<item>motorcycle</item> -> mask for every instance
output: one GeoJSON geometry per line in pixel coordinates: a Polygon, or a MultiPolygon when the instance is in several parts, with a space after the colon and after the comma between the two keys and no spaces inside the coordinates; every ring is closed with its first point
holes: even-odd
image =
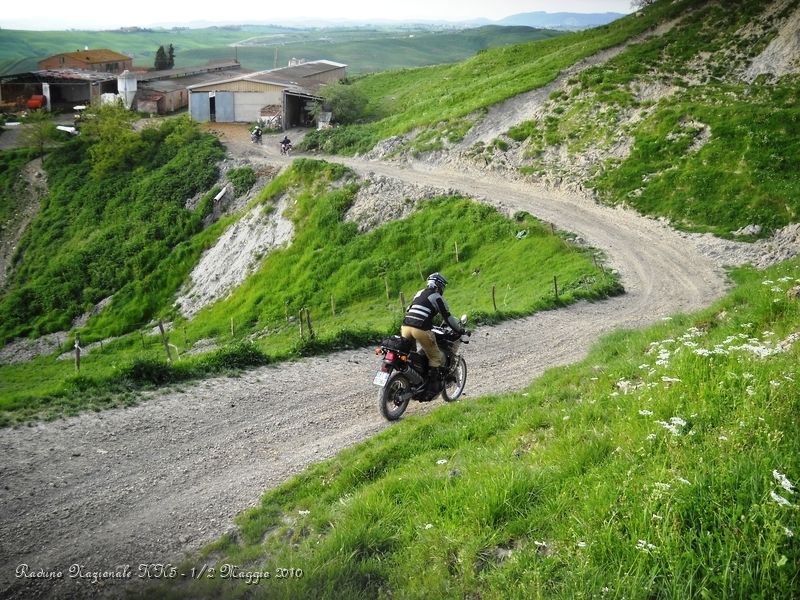
{"type": "Polygon", "coordinates": [[[261,145],[262,141],[262,135],[260,132],[254,131],[252,132],[251,133],[251,140],[253,144],[261,145]]]}
{"type": "MultiPolygon", "coordinates": [[[[427,355],[416,351],[416,342],[397,335],[384,339],[376,350],[376,355],[382,355],[382,362],[372,382],[381,388],[378,399],[378,407],[383,417],[390,421],[395,421],[401,417],[411,400],[426,402],[433,400],[440,393],[446,402],[456,401],[462,394],[466,383],[467,369],[465,361],[459,352],[461,344],[469,343],[470,333],[460,334],[448,326],[434,326],[433,330],[438,346],[445,356],[445,362],[442,368],[443,378],[441,385],[441,392],[433,392],[428,389],[429,370],[427,355]]],[[[461,317],[462,325],[466,324],[466,314],[461,317]]]]}
{"type": "Polygon", "coordinates": [[[290,155],[293,148],[292,144],[290,143],[286,144],[282,143],[280,145],[280,153],[283,155],[290,155]]]}

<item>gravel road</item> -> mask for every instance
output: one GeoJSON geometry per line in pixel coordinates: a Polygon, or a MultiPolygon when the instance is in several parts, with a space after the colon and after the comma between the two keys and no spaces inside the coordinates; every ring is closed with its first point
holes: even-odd
{"type": "MultiPolygon", "coordinates": [[[[257,503],[263,491],[276,486],[301,470],[390,426],[379,417],[372,377],[377,360],[369,347],[249,371],[236,378],[211,379],[152,394],[139,405],[2,431],[0,438],[0,597],[117,597],[126,586],[119,581],[69,577],[70,565],[82,565],[84,573],[111,571],[129,565],[135,579],[139,563],[174,563],[232,528],[235,515],[257,503]],[[61,571],[62,578],[16,578],[15,571],[24,563],[31,573],[61,571]]],[[[577,235],[607,254],[609,265],[620,272],[627,294],[597,303],[582,303],[476,331],[465,353],[470,374],[465,398],[520,389],[547,368],[579,360],[600,335],[621,327],[640,327],[674,313],[702,308],[723,294],[727,286],[722,268],[697,244],[660,223],[625,210],[603,207],[579,195],[532,188],[523,182],[428,168],[421,164],[395,164],[337,158],[365,176],[369,172],[421,185],[459,190],[510,211],[525,210],[577,235]]],[[[228,139],[228,152],[279,165],[282,159],[267,142],[262,150],[228,139]]],[[[441,400],[427,405],[411,404],[408,415],[437,409],[441,400]]]]}

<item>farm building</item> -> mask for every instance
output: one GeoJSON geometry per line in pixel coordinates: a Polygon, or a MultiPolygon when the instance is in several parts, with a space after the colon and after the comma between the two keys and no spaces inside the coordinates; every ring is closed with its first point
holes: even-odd
{"type": "Polygon", "coordinates": [[[132,108],[140,112],[164,114],[187,108],[189,104],[189,94],[187,87],[218,80],[222,78],[229,78],[241,76],[251,72],[242,70],[240,64],[236,61],[226,61],[222,62],[212,62],[205,66],[172,69],[163,71],[136,72],[137,88],[132,108]]]}
{"type": "Polygon", "coordinates": [[[239,122],[251,122],[261,119],[267,122],[268,126],[287,128],[311,123],[310,108],[313,101],[320,99],[319,90],[322,85],[339,81],[345,77],[346,65],[324,60],[291,64],[287,67],[257,72],[208,83],[189,86],[189,107],[192,118],[198,121],[239,122]]]}
{"type": "Polygon", "coordinates": [[[4,110],[20,110],[24,108],[26,101],[35,95],[44,95],[47,99],[46,108],[69,110],[76,104],[87,104],[98,101],[103,93],[117,93],[117,75],[113,74],[70,68],[66,69],[49,69],[7,76],[0,78],[0,99],[4,110]]]}
{"type": "Polygon", "coordinates": [[[73,69],[109,73],[121,73],[126,70],[132,70],[132,57],[107,49],[96,49],[92,50],[88,49],[54,55],[40,61],[37,65],[39,70],[58,69],[73,69]]]}

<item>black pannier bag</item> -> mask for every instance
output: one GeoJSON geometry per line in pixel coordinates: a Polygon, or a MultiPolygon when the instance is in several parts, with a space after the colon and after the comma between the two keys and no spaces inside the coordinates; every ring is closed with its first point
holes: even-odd
{"type": "Polygon", "coordinates": [[[384,339],[381,343],[382,347],[405,354],[409,353],[415,349],[415,342],[399,335],[394,335],[384,339]]]}

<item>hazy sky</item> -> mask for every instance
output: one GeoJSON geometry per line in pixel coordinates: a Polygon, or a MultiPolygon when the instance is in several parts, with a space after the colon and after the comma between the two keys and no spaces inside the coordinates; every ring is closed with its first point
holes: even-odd
{"type": "Polygon", "coordinates": [[[377,0],[302,0],[298,2],[241,1],[230,4],[200,2],[189,8],[189,3],[170,0],[141,0],[137,2],[117,4],[98,0],[82,0],[78,2],[65,2],[61,0],[36,0],[30,3],[18,1],[5,2],[0,14],[0,27],[8,29],[111,29],[127,26],[149,26],[163,23],[188,25],[198,21],[233,22],[282,22],[306,19],[395,20],[440,20],[459,21],[482,17],[497,20],[516,13],[537,11],[594,13],[599,12],[631,13],[630,0],[402,0],[396,3],[377,0]]]}

